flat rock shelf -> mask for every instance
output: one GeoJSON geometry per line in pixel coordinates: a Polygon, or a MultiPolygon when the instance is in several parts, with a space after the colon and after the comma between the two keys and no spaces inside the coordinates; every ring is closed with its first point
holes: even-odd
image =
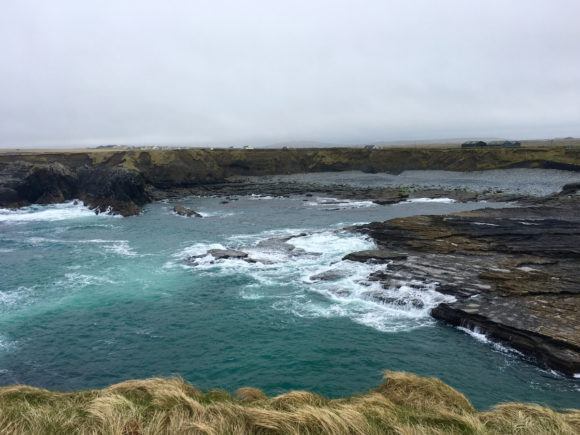
{"type": "Polygon", "coordinates": [[[569,185],[562,194],[544,198],[531,207],[480,210],[442,216],[415,216],[357,226],[354,230],[369,235],[380,247],[379,252],[354,253],[344,257],[356,261],[389,262],[388,267],[373,274],[373,279],[380,281],[385,288],[395,287],[411,279],[434,285],[437,291],[454,296],[457,301],[438,305],[432,311],[432,316],[451,324],[482,332],[491,339],[502,342],[532,358],[540,365],[573,376],[580,372],[580,217],[577,212],[580,208],[580,198],[569,185]]]}

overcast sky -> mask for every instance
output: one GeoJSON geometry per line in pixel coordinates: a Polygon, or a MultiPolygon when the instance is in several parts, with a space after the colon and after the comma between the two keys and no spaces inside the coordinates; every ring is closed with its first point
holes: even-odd
{"type": "Polygon", "coordinates": [[[524,138],[580,135],[580,0],[262,0],[91,0],[2,0],[0,14],[0,146],[34,146],[156,143],[179,144],[266,144],[283,141],[304,140],[345,143],[462,137],[495,137],[524,138]]]}

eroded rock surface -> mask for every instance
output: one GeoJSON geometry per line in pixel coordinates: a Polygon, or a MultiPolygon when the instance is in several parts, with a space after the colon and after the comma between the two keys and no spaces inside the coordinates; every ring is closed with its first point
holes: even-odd
{"type": "Polygon", "coordinates": [[[386,269],[375,273],[370,279],[381,281],[386,288],[395,288],[402,283],[412,281],[434,286],[438,291],[455,296],[458,301],[440,305],[431,311],[434,317],[454,325],[480,329],[491,338],[503,342],[533,358],[541,365],[572,375],[580,372],[580,212],[580,199],[567,188],[559,195],[535,201],[535,205],[521,208],[487,209],[443,216],[419,216],[372,223],[354,228],[374,238],[379,248],[379,252],[353,253],[346,258],[356,261],[380,261],[390,263],[386,269]]]}

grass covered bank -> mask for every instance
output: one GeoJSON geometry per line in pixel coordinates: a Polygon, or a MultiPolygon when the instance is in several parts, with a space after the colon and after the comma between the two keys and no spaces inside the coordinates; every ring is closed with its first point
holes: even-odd
{"type": "Polygon", "coordinates": [[[374,390],[362,395],[332,400],[304,391],[294,391],[270,398],[256,388],[241,388],[233,396],[222,390],[202,392],[179,378],[126,381],[104,389],[67,393],[58,393],[26,386],[0,387],[0,434],[38,433],[47,434],[75,433],[82,434],[118,434],[129,435],[166,433],[217,434],[381,434],[386,433],[409,434],[436,434],[440,433],[483,434],[511,433],[530,434],[574,434],[580,432],[580,410],[556,411],[536,405],[513,403],[499,405],[486,412],[477,412],[465,396],[437,379],[421,377],[404,372],[386,372],[384,382],[374,390]]]}

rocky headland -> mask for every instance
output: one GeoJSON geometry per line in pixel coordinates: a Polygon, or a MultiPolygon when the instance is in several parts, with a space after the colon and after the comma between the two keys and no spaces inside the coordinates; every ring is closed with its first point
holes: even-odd
{"type": "Polygon", "coordinates": [[[372,223],[352,228],[371,237],[379,245],[377,250],[352,253],[345,258],[353,261],[386,263],[385,269],[374,274],[371,279],[380,281],[385,288],[396,288],[411,281],[421,286],[434,285],[437,291],[455,296],[456,302],[441,304],[432,310],[432,316],[453,325],[481,332],[493,340],[501,342],[531,358],[540,365],[573,376],[580,372],[580,214],[579,185],[567,185],[560,194],[538,199],[526,206],[500,209],[485,209],[442,216],[417,216],[372,223]]]}

